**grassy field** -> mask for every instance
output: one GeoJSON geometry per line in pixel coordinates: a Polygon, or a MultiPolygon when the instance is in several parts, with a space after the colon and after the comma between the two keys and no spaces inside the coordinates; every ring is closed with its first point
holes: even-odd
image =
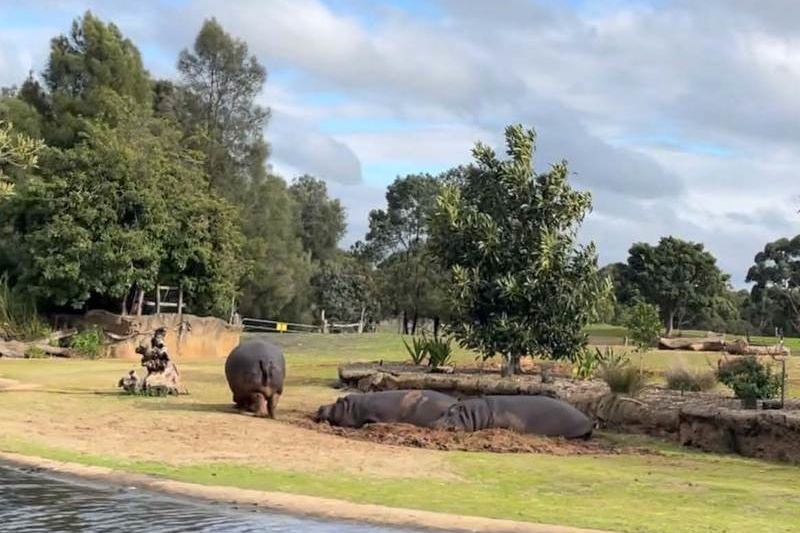
{"type": "MultiPolygon", "coordinates": [[[[177,398],[149,398],[122,396],[114,392],[117,379],[137,363],[132,361],[0,360],[0,377],[16,382],[0,393],[0,450],[162,476],[183,481],[333,497],[351,501],[463,514],[606,529],[619,532],[688,533],[714,532],[749,533],[754,531],[793,532],[800,530],[800,468],[734,457],[690,452],[672,445],[641,438],[613,436],[623,453],[614,455],[570,456],[449,452],[386,446],[362,441],[354,441],[294,426],[281,420],[271,421],[233,414],[223,372],[223,358],[178,360],[190,395],[177,398]]],[[[309,412],[338,395],[331,387],[339,362],[405,358],[400,337],[381,334],[358,336],[289,335],[272,337],[286,349],[289,379],[277,414],[309,412]]],[[[708,364],[707,354],[676,352],[653,352],[644,357],[647,368],[664,369],[676,363],[697,367],[708,364]]],[[[800,374],[800,366],[793,361],[790,375],[800,374]]],[[[458,360],[472,359],[471,353],[458,352],[458,360]]],[[[792,394],[800,394],[800,383],[793,381],[792,394]]]]}

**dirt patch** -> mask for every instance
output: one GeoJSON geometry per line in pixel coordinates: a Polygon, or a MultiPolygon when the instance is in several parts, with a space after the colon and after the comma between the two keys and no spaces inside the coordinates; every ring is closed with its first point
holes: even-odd
{"type": "Polygon", "coordinates": [[[23,383],[15,380],[0,378],[0,392],[5,391],[9,391],[32,390],[37,388],[40,386],[38,384],[28,383],[23,383]]]}
{"type": "Polygon", "coordinates": [[[290,418],[290,422],[304,428],[349,439],[380,444],[445,451],[460,451],[506,453],[529,453],[559,455],[599,455],[645,453],[644,449],[622,448],[606,440],[597,437],[587,440],[577,440],[525,435],[502,429],[485,430],[476,432],[462,432],[428,429],[406,424],[370,424],[358,429],[332,426],[326,423],[316,423],[308,416],[293,414],[290,418]]]}

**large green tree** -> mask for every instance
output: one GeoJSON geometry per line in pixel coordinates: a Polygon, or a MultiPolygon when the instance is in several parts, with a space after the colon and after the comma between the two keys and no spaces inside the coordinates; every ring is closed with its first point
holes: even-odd
{"type": "Polygon", "coordinates": [[[194,146],[206,153],[206,169],[214,187],[229,198],[238,199],[247,191],[247,182],[266,177],[262,167],[269,151],[263,132],[269,118],[269,110],[258,105],[256,101],[266,81],[266,70],[249,51],[246,43],[229,35],[214,18],[205,21],[196,38],[192,50],[184,49],[177,64],[181,77],[180,110],[178,114],[194,146]]]}
{"type": "Polygon", "coordinates": [[[503,355],[505,374],[518,372],[520,357],[533,354],[559,359],[571,359],[584,348],[587,340],[583,328],[593,316],[595,305],[606,286],[597,273],[597,256],[593,245],[577,245],[577,230],[591,204],[590,193],[574,191],[568,183],[568,169],[565,162],[558,163],[545,173],[535,173],[533,168],[534,132],[515,124],[505,129],[508,160],[499,160],[492,149],[479,142],[473,151],[478,171],[469,173],[460,186],[449,185],[444,188],[433,216],[430,245],[441,266],[452,273],[453,282],[450,291],[455,313],[450,329],[464,346],[479,350],[485,358],[503,355]]]}
{"type": "Polygon", "coordinates": [[[326,318],[330,323],[354,323],[360,321],[363,311],[365,322],[371,322],[379,317],[380,307],[378,288],[373,270],[370,265],[350,252],[338,251],[335,256],[319,266],[316,270],[312,284],[314,288],[314,301],[319,310],[324,310],[326,318]]]}
{"type": "Polygon", "coordinates": [[[759,322],[763,329],[769,327],[782,329],[786,332],[791,331],[800,331],[800,235],[790,238],[782,238],[766,244],[763,250],[757,253],[754,259],[754,265],[748,270],[746,281],[753,284],[751,291],[751,304],[750,313],[759,322]]]}
{"type": "Polygon", "coordinates": [[[339,200],[330,198],[324,181],[308,175],[304,175],[294,180],[289,190],[295,204],[295,212],[302,242],[304,249],[311,254],[311,260],[320,263],[333,259],[337,255],[338,245],[346,230],[345,211],[339,200]]]}
{"type": "Polygon", "coordinates": [[[693,316],[712,311],[719,303],[728,287],[729,276],[725,274],[717,267],[715,257],[700,244],[686,241],[671,236],[662,238],[656,246],[645,243],[635,243],[630,247],[625,276],[632,290],[646,301],[659,307],[664,325],[668,336],[672,335],[676,323],[691,320],[693,316]]]}
{"type": "Polygon", "coordinates": [[[440,318],[448,311],[441,296],[442,286],[442,272],[431,258],[428,247],[429,222],[442,186],[442,180],[429,174],[413,174],[403,177],[398,177],[386,190],[386,209],[372,210],[369,215],[369,230],[366,236],[363,254],[374,262],[378,268],[384,310],[403,316],[403,333],[415,333],[419,317],[433,318],[437,329],[440,318]]]}
{"type": "Polygon", "coordinates": [[[85,123],[85,137],[69,149],[46,149],[39,172],[25,180],[11,210],[22,253],[21,283],[38,297],[58,306],[82,307],[89,301],[107,305],[113,300],[124,302],[134,290],[152,290],[158,282],[173,282],[184,287],[189,305],[201,311],[221,311],[233,295],[240,272],[237,256],[240,239],[230,206],[206,193],[201,157],[180,147],[180,133],[170,129],[169,125],[149,116],[148,111],[127,98],[115,97],[116,103],[103,103],[116,108],[117,120],[114,126],[102,121],[85,123]]]}

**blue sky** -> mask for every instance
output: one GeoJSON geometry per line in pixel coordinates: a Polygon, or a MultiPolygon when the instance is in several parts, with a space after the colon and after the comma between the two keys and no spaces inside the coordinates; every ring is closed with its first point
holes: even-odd
{"type": "Polygon", "coordinates": [[[777,0],[704,0],[559,0],[388,0],[143,0],[133,3],[116,0],[0,0],[0,85],[19,83],[29,70],[42,71],[50,37],[68,30],[72,19],[88,8],[104,19],[113,21],[140,47],[147,67],[157,77],[174,77],[178,52],[190,45],[204,18],[215,16],[229,32],[245,40],[270,74],[261,102],[274,112],[266,134],[274,148],[270,164],[288,180],[304,172],[323,177],[348,208],[348,243],[364,235],[367,211],[382,204],[385,187],[395,176],[415,172],[438,172],[469,160],[472,145],[479,140],[501,147],[503,126],[516,121],[537,128],[537,169],[565,157],[574,173],[574,185],[592,191],[595,209],[581,230],[581,239],[596,241],[602,261],[624,260],[629,245],[671,234],[705,243],[739,285],[758,250],[769,240],[797,233],[798,164],[796,128],[800,105],[793,91],[800,79],[800,29],[788,21],[800,20],[800,3],[777,0]]]}

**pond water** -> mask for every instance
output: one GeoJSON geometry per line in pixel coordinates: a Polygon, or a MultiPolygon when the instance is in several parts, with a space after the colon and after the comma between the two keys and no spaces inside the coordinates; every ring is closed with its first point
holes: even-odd
{"type": "Polygon", "coordinates": [[[207,532],[244,533],[254,532],[353,533],[420,533],[411,530],[313,520],[259,511],[238,510],[230,506],[206,504],[197,501],[172,497],[135,489],[109,486],[46,474],[33,473],[28,470],[0,464],[0,531],[20,533],[104,533],[134,532],[162,533],[207,532]]]}

